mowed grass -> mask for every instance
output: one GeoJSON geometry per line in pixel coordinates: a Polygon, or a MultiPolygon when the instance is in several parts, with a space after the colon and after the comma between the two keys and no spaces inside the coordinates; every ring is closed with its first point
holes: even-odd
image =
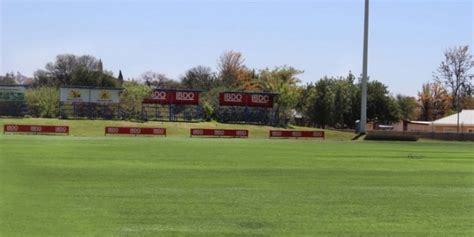
{"type": "Polygon", "coordinates": [[[303,140],[229,139],[122,137],[78,137],[2,135],[0,139],[0,236],[474,236],[474,143],[435,142],[400,143],[303,140]]]}

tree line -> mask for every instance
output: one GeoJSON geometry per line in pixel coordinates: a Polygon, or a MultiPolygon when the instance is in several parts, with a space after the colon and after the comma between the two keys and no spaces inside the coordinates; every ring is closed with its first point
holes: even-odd
{"type": "MultiPolygon", "coordinates": [[[[116,78],[111,71],[104,70],[102,60],[89,55],[80,56],[68,54],[58,55],[54,62],[47,63],[44,68],[36,71],[32,79],[26,80],[10,72],[0,78],[0,84],[15,84],[20,83],[32,85],[26,97],[32,111],[41,111],[37,106],[44,97],[58,96],[51,92],[55,88],[65,86],[120,87],[124,89],[121,95],[122,109],[135,114],[140,111],[143,98],[149,95],[153,88],[202,90],[201,102],[208,119],[213,119],[218,105],[218,93],[224,91],[235,91],[270,92],[279,94],[275,106],[278,116],[278,125],[285,126],[298,118],[297,122],[304,125],[324,128],[329,127],[341,129],[354,128],[354,122],[360,117],[361,79],[350,72],[345,76],[324,77],[317,81],[303,85],[298,77],[303,71],[287,65],[272,68],[256,69],[248,67],[242,54],[234,51],[228,51],[219,56],[215,72],[208,66],[197,66],[187,70],[177,81],[161,73],[149,71],[136,78],[124,80],[121,70],[116,78]],[[28,99],[35,96],[35,102],[28,99]]],[[[387,85],[377,80],[368,80],[368,106],[367,117],[369,121],[384,124],[389,124],[403,119],[431,121],[461,110],[474,108],[473,89],[471,70],[474,66],[474,62],[467,45],[446,50],[442,61],[434,73],[431,81],[424,84],[416,97],[391,94],[387,85]]],[[[56,116],[53,107],[58,105],[47,106],[47,112],[37,112],[35,116],[56,116]]],[[[54,101],[55,98],[43,99],[47,101],[54,101]]]]}

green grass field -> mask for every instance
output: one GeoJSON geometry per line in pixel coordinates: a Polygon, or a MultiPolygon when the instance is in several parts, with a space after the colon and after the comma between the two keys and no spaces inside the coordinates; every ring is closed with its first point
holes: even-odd
{"type": "MultiPolygon", "coordinates": [[[[94,121],[60,121],[85,130],[73,132],[73,136],[48,136],[0,135],[0,236],[474,236],[474,143],[425,141],[417,142],[382,142],[348,141],[352,134],[332,132],[327,140],[291,140],[265,139],[266,127],[250,126],[255,139],[227,139],[187,138],[186,127],[201,127],[212,124],[186,124],[164,123],[168,127],[174,127],[177,135],[165,138],[135,137],[104,137],[101,131],[96,134],[93,128],[120,122],[94,121]]],[[[28,119],[23,121],[39,124],[57,123],[57,120],[38,120],[28,119]]],[[[214,124],[218,127],[231,125],[214,124]]],[[[11,123],[9,119],[0,123],[11,123]]]]}

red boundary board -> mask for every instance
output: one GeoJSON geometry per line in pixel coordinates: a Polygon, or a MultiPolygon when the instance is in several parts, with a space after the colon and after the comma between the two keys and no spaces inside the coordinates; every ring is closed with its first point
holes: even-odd
{"type": "Polygon", "coordinates": [[[269,137],[272,138],[320,138],[324,139],[325,137],[325,132],[323,131],[300,131],[282,130],[270,130],[269,133],[269,137]]]}
{"type": "Polygon", "coordinates": [[[149,135],[166,136],[166,129],[164,128],[159,128],[139,127],[106,127],[105,130],[105,135],[110,134],[119,134],[124,135],[122,134],[131,135],[149,135]]]}
{"type": "Polygon", "coordinates": [[[190,132],[190,136],[203,136],[224,137],[231,137],[248,138],[249,133],[248,130],[230,129],[191,129],[190,132]]]}
{"type": "Polygon", "coordinates": [[[8,132],[11,133],[24,133],[45,134],[69,134],[69,128],[68,126],[64,126],[42,125],[25,125],[9,124],[5,124],[4,127],[4,133],[8,132]]]}

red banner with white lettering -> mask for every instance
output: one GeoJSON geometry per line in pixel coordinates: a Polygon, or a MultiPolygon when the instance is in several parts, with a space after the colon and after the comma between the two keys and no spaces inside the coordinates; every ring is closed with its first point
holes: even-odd
{"type": "Polygon", "coordinates": [[[324,140],[325,135],[324,131],[299,131],[279,130],[270,130],[269,133],[270,138],[274,137],[281,138],[300,138],[298,137],[307,138],[323,138],[324,140]]]}
{"type": "Polygon", "coordinates": [[[248,130],[244,130],[224,129],[191,129],[190,131],[190,135],[193,136],[213,136],[222,137],[220,136],[227,137],[248,137],[248,130]]]}
{"type": "Polygon", "coordinates": [[[4,125],[4,134],[5,132],[9,132],[32,133],[64,133],[69,134],[69,127],[67,126],[61,126],[41,125],[21,125],[11,124],[8,124],[4,125]]]}
{"type": "Polygon", "coordinates": [[[161,135],[166,136],[166,129],[164,128],[154,128],[134,127],[106,127],[105,130],[105,134],[118,134],[139,135],[161,135]]]}
{"type": "Polygon", "coordinates": [[[161,90],[157,89],[153,91],[150,97],[145,98],[143,101],[143,103],[150,104],[169,104],[171,100],[171,91],[161,90]]]}
{"type": "Polygon", "coordinates": [[[265,107],[269,108],[273,107],[273,96],[275,95],[269,94],[264,94],[252,93],[254,94],[249,94],[248,102],[248,106],[253,107],[265,107]]]}
{"type": "Polygon", "coordinates": [[[161,104],[163,105],[168,104],[191,105],[199,105],[199,92],[195,91],[175,91],[156,89],[152,92],[151,96],[144,99],[142,103],[149,104],[161,104]]]}
{"type": "Polygon", "coordinates": [[[192,105],[198,105],[199,103],[199,92],[193,91],[174,91],[172,92],[171,93],[171,103],[173,104],[192,105]]]}
{"type": "Polygon", "coordinates": [[[219,105],[222,106],[247,106],[247,102],[248,94],[244,93],[232,92],[223,92],[219,94],[219,105]]]}
{"type": "Polygon", "coordinates": [[[260,107],[273,108],[273,100],[274,94],[256,93],[249,93],[229,92],[223,92],[219,94],[219,106],[243,106],[256,107],[260,107]]]}

